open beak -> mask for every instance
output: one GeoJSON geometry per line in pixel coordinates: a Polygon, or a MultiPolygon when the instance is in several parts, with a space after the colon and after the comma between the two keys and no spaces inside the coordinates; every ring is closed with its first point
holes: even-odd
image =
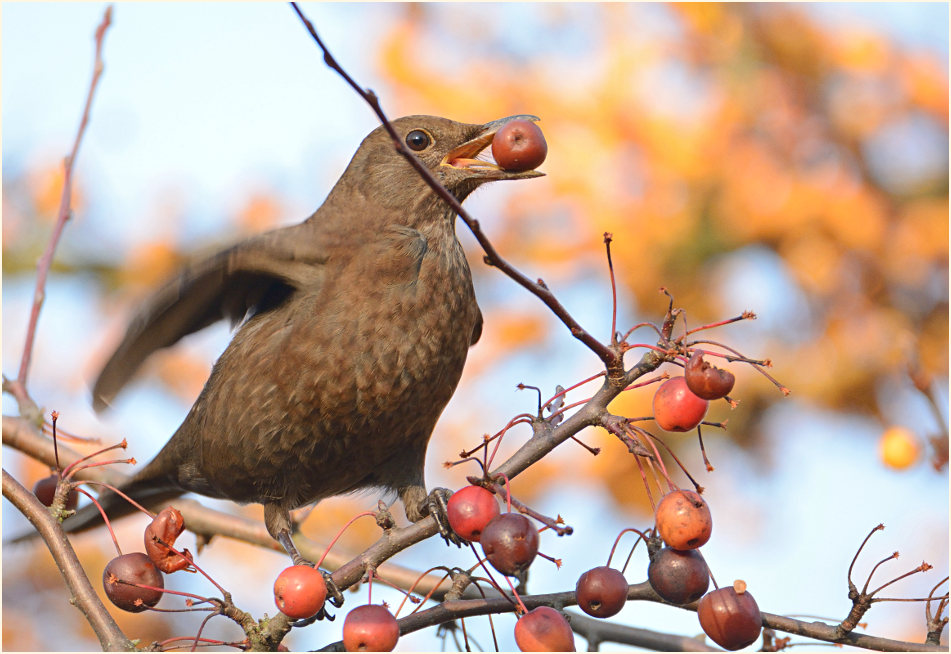
{"type": "Polygon", "coordinates": [[[529,115],[515,115],[489,122],[482,126],[482,131],[478,136],[458,146],[449,152],[440,164],[466,170],[481,178],[488,180],[517,179],[525,179],[543,176],[545,174],[534,170],[518,172],[511,172],[503,170],[494,162],[476,158],[481,153],[490,146],[496,133],[506,124],[514,120],[525,120],[536,122],[540,120],[537,116],[529,115]]]}

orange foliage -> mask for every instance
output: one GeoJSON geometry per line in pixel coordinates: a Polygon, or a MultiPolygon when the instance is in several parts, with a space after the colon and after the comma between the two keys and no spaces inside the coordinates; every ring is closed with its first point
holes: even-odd
{"type": "MultiPolygon", "coordinates": [[[[602,5],[539,12],[539,21],[556,30],[580,14],[602,28],[588,50],[568,54],[544,44],[516,59],[485,46],[485,35],[461,28],[478,20],[478,12],[425,5],[409,8],[383,39],[377,61],[393,92],[386,100],[392,114],[432,112],[474,122],[522,112],[538,114],[550,148],[543,179],[511,189],[491,236],[502,255],[516,259],[527,274],[560,279],[559,290],[593,266],[604,271],[602,232],[609,231],[620,290],[656,318],[664,305],[656,288],[668,286],[695,321],[725,317],[711,271],[721,257],[750,245],[771,247],[789,278],[807,298],[810,339],[792,344],[776,338],[764,346],[776,365],[772,372],[801,397],[829,407],[876,412],[875,385],[898,374],[911,356],[941,376],[947,376],[947,299],[906,293],[948,278],[947,168],[930,171],[913,194],[897,195],[875,170],[864,142],[913,111],[929,117],[947,134],[948,76],[939,58],[904,50],[879,32],[858,24],[837,30],[817,21],[802,7],[679,3],[668,6],[602,5]],[[431,54],[449,46],[477,54],[456,62],[450,76],[431,54]],[[678,27],[655,35],[636,27],[659,10],[678,27]]],[[[546,341],[536,330],[544,324],[516,314],[501,323],[493,313],[497,333],[482,338],[519,347],[546,341]]],[[[775,399],[775,388],[758,384],[743,390],[746,406],[762,406],[775,399]]],[[[598,456],[591,461],[602,477],[611,475],[598,456]]],[[[498,347],[490,356],[503,358],[508,348],[498,347]]],[[[636,406],[624,406],[625,415],[639,414],[636,406]]]]}
{"type": "MultiPolygon", "coordinates": [[[[28,182],[32,202],[39,217],[45,220],[52,221],[57,218],[60,205],[65,177],[65,173],[62,160],[54,163],[47,162],[33,171],[28,182]]],[[[71,207],[74,212],[82,212],[83,204],[83,198],[74,177],[72,189],[71,207]]]]}
{"type": "Polygon", "coordinates": [[[166,240],[157,240],[134,245],[126,256],[126,263],[120,271],[120,281],[123,286],[137,286],[141,288],[155,288],[173,275],[181,264],[182,258],[176,246],[166,240]]]}
{"type": "Polygon", "coordinates": [[[278,199],[272,194],[259,192],[253,194],[246,199],[245,203],[238,212],[237,221],[240,228],[248,233],[258,233],[275,227],[278,222],[283,216],[283,208],[278,199]]]}

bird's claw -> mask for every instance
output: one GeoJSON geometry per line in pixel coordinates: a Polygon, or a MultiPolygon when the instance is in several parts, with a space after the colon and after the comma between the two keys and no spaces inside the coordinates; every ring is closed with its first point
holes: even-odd
{"type": "Polygon", "coordinates": [[[308,626],[319,620],[326,619],[333,621],[335,617],[326,613],[325,609],[322,607],[318,613],[311,617],[290,622],[290,625],[295,628],[299,628],[308,626]]]}
{"type": "Polygon", "coordinates": [[[443,488],[435,488],[429,494],[427,498],[427,504],[430,514],[435,520],[440,534],[448,546],[454,544],[460,548],[465,541],[454,532],[449,523],[448,518],[448,500],[452,493],[449,489],[443,488]]]}
{"type": "MultiPolygon", "coordinates": [[[[324,579],[327,590],[328,601],[336,608],[340,608],[344,603],[344,598],[341,592],[333,580],[331,574],[323,570],[318,569],[324,579]]],[[[332,621],[334,619],[332,615],[327,618],[332,621]]]]}
{"type": "MultiPolygon", "coordinates": [[[[324,580],[327,590],[327,601],[336,608],[340,608],[344,602],[344,598],[341,592],[333,580],[331,574],[324,570],[317,568],[324,580]]],[[[312,617],[291,622],[291,626],[299,628],[308,626],[319,620],[335,621],[335,615],[329,613],[325,605],[312,617]]],[[[304,565],[314,566],[302,559],[304,565]]],[[[295,565],[301,565],[296,562],[295,565]]]]}

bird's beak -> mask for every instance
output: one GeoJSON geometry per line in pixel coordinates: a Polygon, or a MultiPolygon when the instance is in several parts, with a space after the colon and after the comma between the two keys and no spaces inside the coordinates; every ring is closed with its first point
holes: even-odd
{"type": "Polygon", "coordinates": [[[489,122],[482,126],[482,131],[474,138],[458,146],[449,152],[440,164],[468,171],[477,177],[487,180],[518,179],[525,179],[543,176],[545,174],[534,170],[518,172],[511,172],[503,170],[494,162],[475,158],[482,152],[490,146],[495,135],[504,125],[511,121],[518,120],[525,120],[536,122],[540,120],[536,115],[515,115],[489,122]]]}

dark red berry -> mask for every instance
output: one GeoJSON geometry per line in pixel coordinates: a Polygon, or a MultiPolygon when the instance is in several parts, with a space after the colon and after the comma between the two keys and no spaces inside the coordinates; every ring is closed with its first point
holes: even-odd
{"type": "Polygon", "coordinates": [[[158,569],[165,573],[169,573],[188,568],[192,563],[192,556],[186,548],[180,554],[172,551],[176,538],[184,531],[184,520],[180,512],[173,507],[165,507],[146,528],[144,535],[145,551],[158,569]]]}
{"type": "Polygon", "coordinates": [[[471,485],[461,489],[452,495],[448,502],[448,519],[451,527],[459,536],[470,542],[479,542],[483,531],[488,523],[500,514],[499,505],[494,494],[480,486],[471,485]]]}
{"type": "Polygon", "coordinates": [[[707,411],[708,401],[701,398],[690,391],[683,376],[679,376],[666,380],[656,391],[653,400],[654,421],[664,430],[678,432],[688,431],[696,427],[703,419],[707,411]]]}
{"type": "Polygon", "coordinates": [[[496,570],[508,576],[514,576],[527,569],[537,554],[539,539],[537,531],[529,519],[519,513],[504,513],[491,520],[486,526],[480,540],[484,554],[496,570]]]}
{"type": "Polygon", "coordinates": [[[500,168],[507,171],[520,172],[536,169],[544,161],[547,155],[547,144],[541,129],[533,122],[526,120],[512,120],[499,129],[493,138],[491,149],[493,157],[500,168]]]}
{"type": "MultiPolygon", "coordinates": [[[[57,485],[59,480],[59,475],[54,473],[48,477],[43,478],[37,481],[32,491],[43,505],[50,507],[53,502],[57,485]]],[[[68,493],[64,508],[68,510],[73,510],[77,507],[79,494],[75,489],[71,489],[68,493]]]]}
{"type": "Polygon", "coordinates": [[[595,617],[604,618],[615,615],[622,609],[626,602],[628,590],[628,584],[623,574],[619,570],[601,565],[582,574],[576,585],[576,595],[580,608],[586,613],[595,617]]]}
{"type": "Polygon", "coordinates": [[[658,533],[667,545],[675,549],[686,550],[701,547],[709,540],[712,530],[712,518],[709,507],[700,495],[693,491],[677,490],[664,496],[656,508],[655,519],[658,533]]]}
{"type": "Polygon", "coordinates": [[[162,597],[163,591],[154,589],[164,589],[164,580],[162,574],[145,553],[135,552],[116,557],[107,564],[103,573],[103,585],[106,595],[117,607],[130,612],[140,612],[156,605],[162,597]],[[130,583],[153,587],[145,589],[130,583]]]}
{"type": "Polygon", "coordinates": [[[303,565],[294,565],[283,570],[275,581],[274,588],[275,604],[280,611],[289,617],[295,619],[305,619],[317,614],[323,605],[327,594],[326,584],[320,572],[311,566],[303,565]]]}
{"type": "Polygon", "coordinates": [[[395,618],[384,606],[371,604],[356,607],[347,614],[343,627],[343,641],[346,651],[392,651],[396,646],[399,636],[399,627],[395,618]]]}
{"type": "Polygon", "coordinates": [[[746,584],[739,580],[732,586],[718,589],[704,595],[698,603],[698,617],[703,630],[715,643],[728,650],[738,650],[755,642],[760,635],[762,623],[762,617],[756,601],[746,589],[746,584]]]}
{"type": "Polygon", "coordinates": [[[565,618],[559,611],[547,606],[539,606],[520,617],[516,624],[514,632],[516,642],[520,650],[525,652],[558,651],[575,651],[573,633],[570,626],[565,618]]]}
{"type": "Polygon", "coordinates": [[[705,361],[701,352],[697,350],[692,355],[685,367],[685,380],[688,388],[697,396],[706,400],[713,400],[722,398],[729,394],[735,384],[735,376],[730,372],[713,366],[705,361]]]}
{"type": "Polygon", "coordinates": [[[709,584],[709,570],[703,557],[698,550],[681,550],[665,547],[656,552],[648,565],[648,580],[652,588],[665,600],[674,604],[688,604],[697,600],[707,591],[709,584]]]}

